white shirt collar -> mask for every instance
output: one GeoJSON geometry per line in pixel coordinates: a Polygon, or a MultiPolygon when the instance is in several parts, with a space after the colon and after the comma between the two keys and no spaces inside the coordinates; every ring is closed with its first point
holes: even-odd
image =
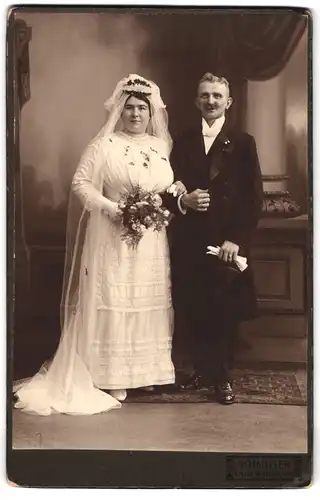
{"type": "Polygon", "coordinates": [[[210,127],[204,118],[202,118],[202,134],[207,137],[213,137],[215,138],[220,132],[222,128],[225,121],[225,117],[223,114],[221,117],[216,119],[212,126],[210,127]]]}

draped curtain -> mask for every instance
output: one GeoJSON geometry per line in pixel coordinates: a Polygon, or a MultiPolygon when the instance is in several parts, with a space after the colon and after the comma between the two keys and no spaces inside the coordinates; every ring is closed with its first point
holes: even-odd
{"type": "Polygon", "coordinates": [[[198,79],[207,71],[224,76],[231,82],[231,90],[234,101],[229,114],[230,122],[241,126],[244,122],[246,106],[247,80],[266,80],[277,75],[286,65],[310,21],[308,15],[301,9],[239,9],[226,8],[222,9],[173,9],[169,11],[164,9],[157,13],[149,11],[137,14],[140,26],[148,34],[148,41],[141,55],[143,67],[149,68],[149,76],[159,84],[170,114],[170,128],[173,135],[193,125],[198,115],[194,103],[198,79]]]}
{"type": "Polygon", "coordinates": [[[228,37],[226,51],[229,44],[233,53],[234,62],[237,62],[238,70],[244,78],[252,80],[266,80],[274,77],[281,72],[290,58],[305,30],[308,22],[308,17],[295,12],[277,11],[270,13],[261,13],[257,12],[248,14],[240,17],[236,16],[231,16],[226,21],[226,30],[228,37]]]}
{"type": "MultiPolygon", "coordinates": [[[[310,22],[310,13],[303,9],[277,8],[237,8],[195,9],[166,8],[133,10],[139,25],[147,35],[147,43],[139,55],[142,68],[149,68],[145,76],[153,79],[159,84],[170,115],[170,127],[173,135],[192,124],[197,116],[194,101],[198,79],[207,71],[227,77],[231,83],[231,91],[235,102],[230,110],[229,118],[234,124],[243,125],[246,107],[246,88],[247,80],[267,80],[277,75],[285,66],[310,22]]],[[[29,52],[28,45],[31,30],[19,19],[15,21],[17,68],[16,82],[21,107],[30,98],[29,75],[29,52]]],[[[107,22],[104,21],[103,29],[107,29],[107,22]]],[[[129,11],[123,10],[124,16],[129,11]]],[[[129,71],[124,68],[124,74],[129,71]]],[[[109,12],[107,7],[104,12],[109,12]]]]}

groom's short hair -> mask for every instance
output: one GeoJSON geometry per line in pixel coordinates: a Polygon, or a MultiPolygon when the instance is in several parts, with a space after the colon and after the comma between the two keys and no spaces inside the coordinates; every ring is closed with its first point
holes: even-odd
{"type": "Polygon", "coordinates": [[[199,85],[202,83],[207,81],[211,83],[215,83],[217,82],[221,84],[224,84],[228,90],[228,91],[230,95],[230,85],[228,80],[224,77],[220,77],[212,74],[213,73],[208,72],[203,75],[198,84],[199,85]]]}

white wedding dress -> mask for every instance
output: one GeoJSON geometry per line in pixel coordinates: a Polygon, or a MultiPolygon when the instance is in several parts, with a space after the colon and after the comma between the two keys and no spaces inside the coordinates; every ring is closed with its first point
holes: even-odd
{"type": "Polygon", "coordinates": [[[148,228],[136,249],[131,248],[121,239],[122,225],[100,211],[99,226],[94,222],[102,195],[92,184],[92,166],[100,160],[104,196],[114,202],[118,202],[122,193],[137,184],[148,190],[165,191],[173,181],[173,173],[161,140],[151,136],[135,139],[119,131],[99,140],[89,149],[83,161],[79,164],[72,183],[72,190],[86,203],[94,208],[88,221],[81,259],[78,305],[67,326],[54,358],[48,369],[43,367],[34,378],[17,383],[14,390],[18,399],[15,406],[42,415],[47,415],[54,412],[76,414],[93,414],[121,407],[120,403],[101,389],[126,389],[175,383],[174,367],[171,358],[171,345],[173,325],[169,253],[166,231],[158,233],[148,228]]]}

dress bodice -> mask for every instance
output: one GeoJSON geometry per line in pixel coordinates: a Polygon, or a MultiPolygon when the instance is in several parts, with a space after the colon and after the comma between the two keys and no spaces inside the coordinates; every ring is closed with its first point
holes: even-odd
{"type": "Polygon", "coordinates": [[[106,161],[103,170],[103,179],[105,195],[116,202],[124,191],[130,191],[134,186],[138,185],[147,190],[154,190],[157,192],[163,192],[170,186],[173,181],[173,173],[165,150],[164,143],[155,137],[147,135],[141,138],[134,138],[118,131],[107,138],[105,147],[106,155],[106,161]]]}

